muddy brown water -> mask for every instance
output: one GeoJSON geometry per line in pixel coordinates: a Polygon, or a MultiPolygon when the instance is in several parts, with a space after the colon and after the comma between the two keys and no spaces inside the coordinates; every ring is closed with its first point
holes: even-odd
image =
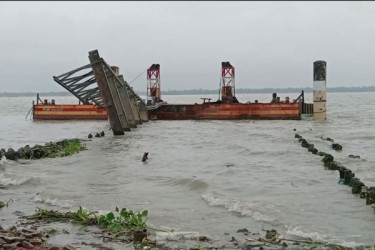
{"type": "MultiPolygon", "coordinates": [[[[308,117],[300,121],[151,121],[122,136],[113,137],[107,121],[34,121],[24,118],[31,107],[32,97],[0,98],[0,113],[0,147],[17,149],[22,146],[69,138],[87,139],[87,134],[105,131],[107,136],[86,142],[88,149],[70,157],[29,161],[12,162],[2,158],[0,165],[0,200],[13,200],[8,207],[0,209],[0,224],[4,227],[12,226],[18,219],[14,211],[32,214],[36,207],[65,211],[77,210],[79,206],[102,212],[113,211],[116,206],[137,210],[149,210],[149,223],[156,227],[173,229],[177,232],[197,232],[222,242],[241,227],[253,232],[260,232],[262,228],[276,228],[285,238],[304,237],[351,246],[375,244],[375,215],[373,209],[356,195],[351,194],[351,188],[338,184],[338,171],[325,170],[319,156],[313,155],[300,145],[293,135],[297,132],[320,150],[331,154],[346,167],[350,169],[368,186],[375,186],[375,135],[374,130],[375,114],[374,93],[328,93],[328,120],[324,122],[314,122],[308,117]],[[325,141],[320,137],[330,137],[343,146],[343,150],[339,153],[330,148],[331,142],[325,141]],[[147,162],[141,161],[144,152],[149,152],[147,162]],[[360,155],[360,159],[348,158],[349,154],[360,155]]],[[[90,240],[88,233],[69,225],[60,226],[79,233],[50,239],[58,243],[90,240]]],[[[200,97],[210,97],[216,99],[215,95],[193,96],[163,96],[167,102],[192,103],[201,102],[200,97]]],[[[270,101],[271,94],[238,95],[239,101],[270,101]]],[[[73,97],[54,97],[57,103],[77,103],[73,97]]],[[[311,101],[310,94],[306,93],[306,101],[311,101]]],[[[289,94],[292,100],[297,94],[289,94]]],[[[279,94],[283,98],[287,94],[279,94]]]]}

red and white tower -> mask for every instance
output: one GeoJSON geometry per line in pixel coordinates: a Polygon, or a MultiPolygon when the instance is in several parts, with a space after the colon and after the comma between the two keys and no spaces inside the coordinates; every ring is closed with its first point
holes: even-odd
{"type": "Polygon", "coordinates": [[[158,64],[152,64],[150,68],[147,69],[147,80],[148,82],[147,91],[148,103],[150,100],[153,104],[154,103],[162,101],[161,99],[160,84],[160,65],[158,64]]]}
{"type": "Polygon", "coordinates": [[[222,67],[221,86],[221,90],[222,102],[230,102],[228,103],[238,102],[235,96],[235,68],[228,62],[222,62],[222,67]]]}

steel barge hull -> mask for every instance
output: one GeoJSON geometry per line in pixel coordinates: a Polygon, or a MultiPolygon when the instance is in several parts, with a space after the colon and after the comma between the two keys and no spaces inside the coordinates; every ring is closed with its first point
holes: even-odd
{"type": "Polygon", "coordinates": [[[33,106],[33,119],[38,120],[107,120],[107,114],[106,109],[98,107],[99,106],[89,104],[89,105],[82,104],[72,105],[74,104],[59,105],[39,104],[33,106]]]}
{"type": "Polygon", "coordinates": [[[163,104],[156,107],[149,106],[148,108],[149,120],[184,120],[191,119],[195,120],[220,119],[266,119],[275,119],[301,120],[301,109],[299,103],[233,103],[209,102],[211,103],[195,104],[163,104]]]}

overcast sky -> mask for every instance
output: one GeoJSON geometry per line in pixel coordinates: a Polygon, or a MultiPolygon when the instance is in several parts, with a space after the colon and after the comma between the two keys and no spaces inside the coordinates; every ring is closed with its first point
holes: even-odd
{"type": "MultiPolygon", "coordinates": [[[[102,57],[110,64],[120,66],[120,71],[128,82],[132,80],[152,64],[157,63],[161,64],[161,90],[173,89],[177,90],[198,88],[209,89],[217,89],[219,84],[221,61],[229,61],[236,69],[236,88],[293,87],[312,87],[313,75],[313,62],[317,60],[327,60],[327,87],[350,86],[375,86],[375,2],[212,2],[52,2],[0,2],[0,92],[24,92],[63,91],[63,88],[53,81],[52,76],[61,74],[89,63],[88,52],[97,48],[102,57]]],[[[146,74],[131,84],[137,90],[146,90],[146,74]]]]}

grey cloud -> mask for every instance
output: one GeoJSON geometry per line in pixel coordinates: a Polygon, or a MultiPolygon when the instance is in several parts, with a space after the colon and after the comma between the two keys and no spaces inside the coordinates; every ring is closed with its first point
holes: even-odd
{"type": "MultiPolygon", "coordinates": [[[[218,89],[221,61],[229,61],[237,68],[236,85],[241,88],[284,87],[299,87],[312,86],[312,65],[315,60],[327,60],[327,75],[328,87],[374,85],[375,81],[372,71],[375,65],[373,60],[375,39],[375,2],[369,2],[29,2],[0,2],[0,9],[0,91],[62,91],[63,89],[53,81],[52,77],[88,63],[88,51],[98,49],[101,55],[108,63],[119,66],[126,80],[130,81],[152,64],[161,63],[161,81],[163,89],[190,89],[195,88],[218,89]]],[[[138,90],[146,90],[146,75],[133,83],[134,88],[138,90]]]]}

